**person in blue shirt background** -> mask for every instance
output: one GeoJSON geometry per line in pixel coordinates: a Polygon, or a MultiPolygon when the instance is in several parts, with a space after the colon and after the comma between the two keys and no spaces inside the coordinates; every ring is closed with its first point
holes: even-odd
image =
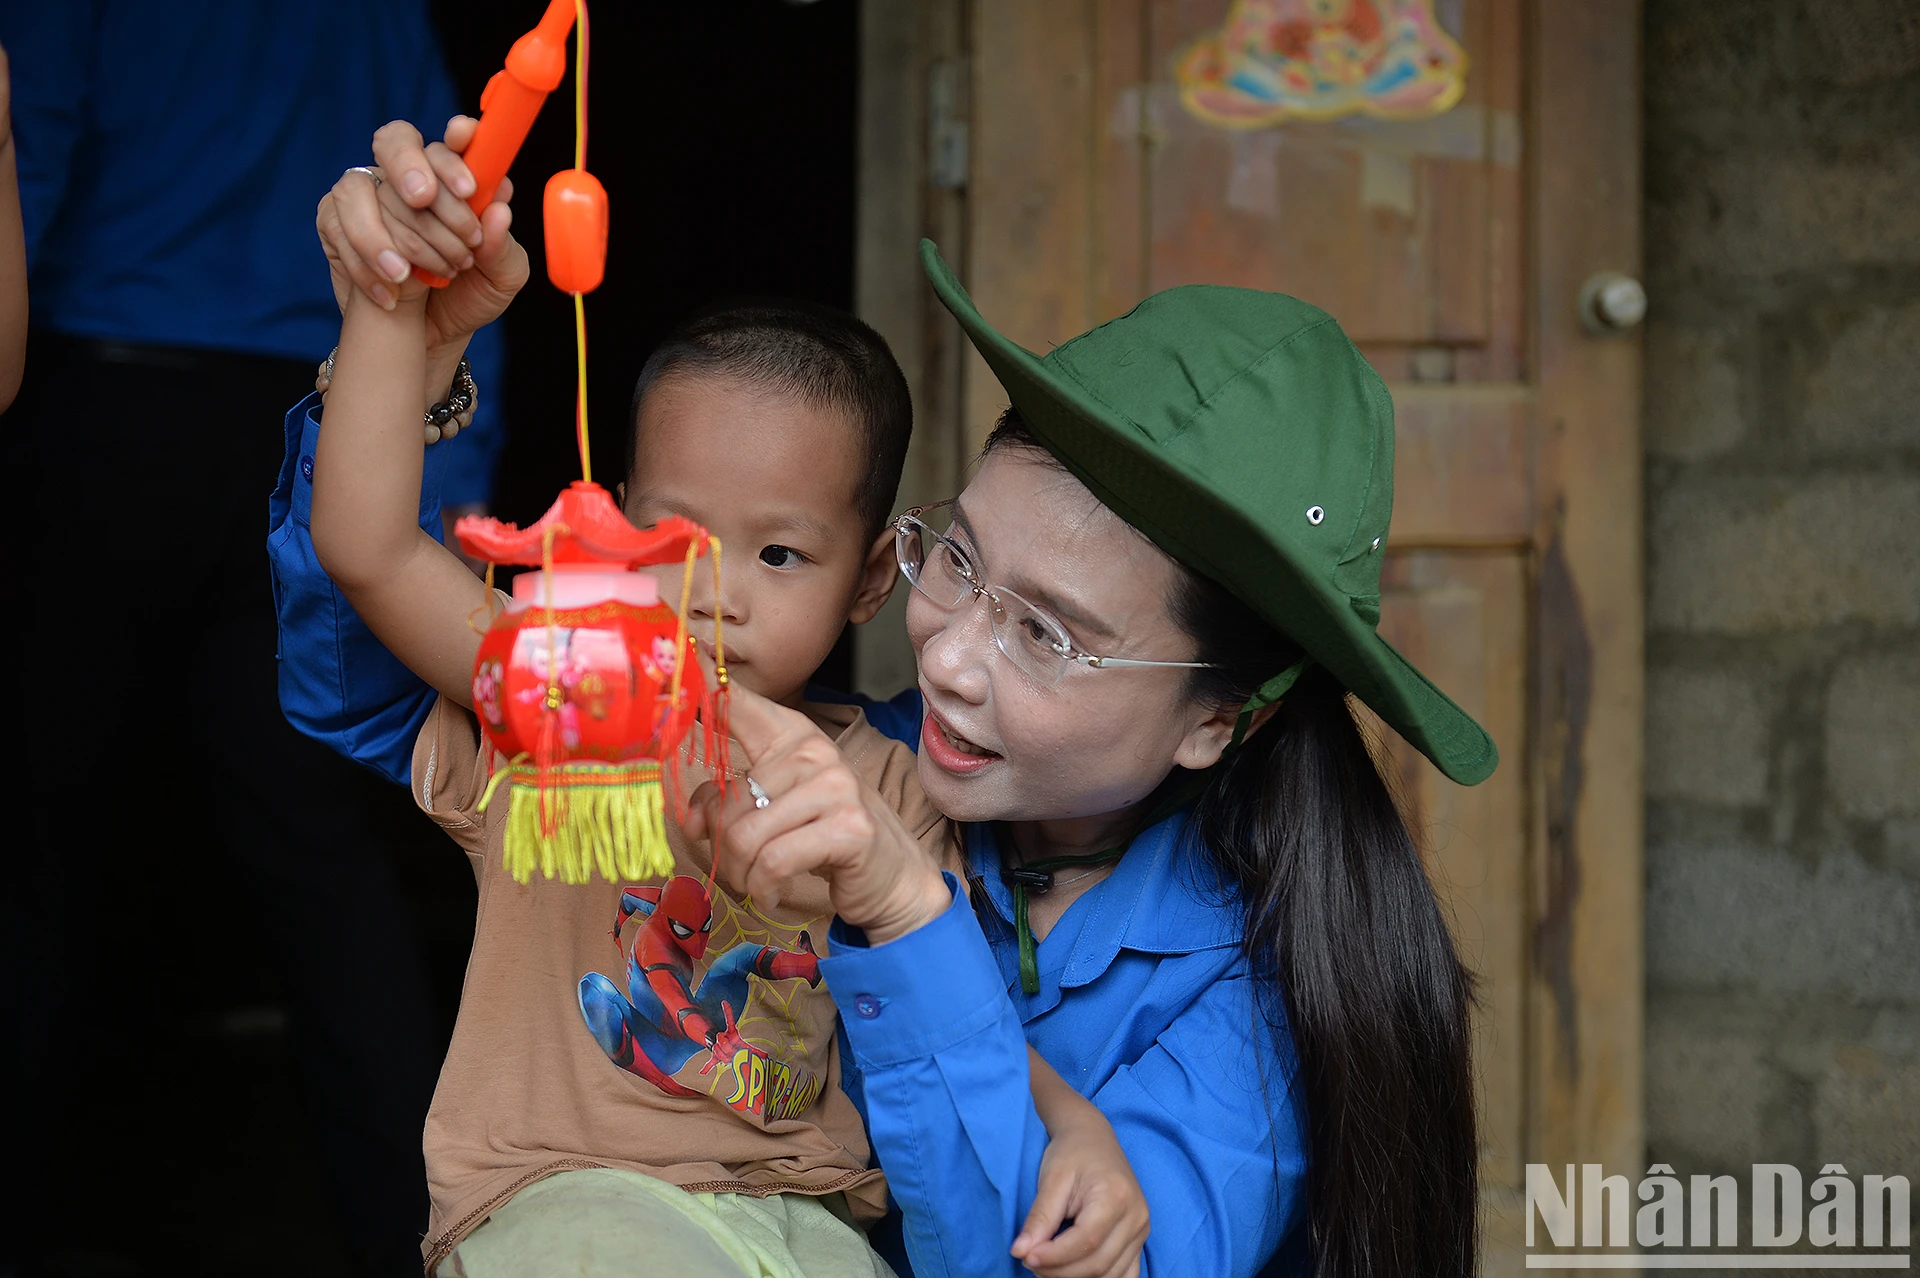
{"type": "Polygon", "coordinates": [[[1377,635],[1380,566],[1391,506],[1392,414],[1384,386],[1329,316],[1283,295],[1201,285],[1172,289],[1038,359],[985,322],[928,243],[928,276],[1012,399],[961,498],[904,514],[896,525],[923,705],[918,772],[934,805],[966,826],[968,884],[930,864],[808,721],[737,689],[731,726],[762,800],[703,787],[689,833],[723,826],[715,872],[735,889],[763,899],[800,872],[829,877],[837,919],[820,969],[840,1008],[850,1050],[846,1072],[904,1220],[906,1248],[917,1276],[1016,1272],[1046,1139],[1025,1092],[1028,1044],[1102,1109],[1134,1168],[1153,1218],[1140,1270],[1147,1274],[1473,1275],[1478,1254],[1477,1149],[1469,1026],[1471,985],[1409,832],[1348,705],[1349,689],[1457,782],[1478,783],[1498,761],[1491,738],[1377,635]]]}
{"type": "MultiPolygon", "coordinates": [[[[188,1034],[181,995],[219,988],[244,1005],[256,966],[277,970],[311,1124],[348,1249],[360,1272],[416,1273],[426,1206],[419,1137],[446,1037],[401,882],[409,852],[440,838],[391,787],[294,732],[277,709],[274,607],[261,532],[283,442],[270,423],[309,388],[339,329],[338,309],[314,239],[315,177],[356,163],[372,130],[391,118],[445,120],[460,107],[423,0],[332,0],[328,5],[227,0],[62,0],[0,5],[0,42],[10,55],[12,117],[33,311],[26,384],[4,423],[9,510],[31,529],[31,552],[13,557],[27,579],[32,623],[12,633],[18,721],[29,725],[31,837],[0,928],[8,948],[8,1065],[34,1104],[9,1106],[20,1163],[56,1171],[80,1134],[106,1132],[143,1175],[168,1175],[156,1147],[177,1144],[159,1116],[173,1107],[153,1045],[188,1034]],[[332,41],[343,29],[366,36],[360,56],[342,59],[332,41]],[[118,941],[129,924],[142,939],[133,968],[118,941]]],[[[487,329],[470,348],[481,399],[471,427],[435,448],[448,503],[471,509],[486,504],[501,443],[499,331],[487,329]]],[[[72,1225],[37,1177],[0,1252],[5,1269],[72,1225]]],[[[198,1224],[140,1219],[162,1195],[116,1193],[115,1219],[188,1245],[198,1224]]]]}
{"type": "Polygon", "coordinates": [[[4,48],[0,48],[0,415],[5,413],[15,398],[23,376],[27,325],[26,265],[11,122],[11,78],[4,48]]]}

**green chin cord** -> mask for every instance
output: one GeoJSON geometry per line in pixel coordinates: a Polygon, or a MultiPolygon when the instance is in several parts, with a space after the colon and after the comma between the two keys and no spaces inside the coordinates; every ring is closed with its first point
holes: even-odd
{"type": "MultiPolygon", "coordinates": [[[[1026,995],[1033,996],[1039,992],[1036,945],[1029,922],[1029,890],[1041,896],[1051,889],[1052,874],[1058,870],[1107,864],[1119,859],[1127,849],[1123,846],[1096,853],[1071,855],[1024,863],[1003,871],[1003,878],[1011,888],[1014,902],[1015,925],[1018,938],[1021,988],[1026,995]]],[[[996,832],[1003,854],[1010,841],[1003,826],[996,826],[996,832]]]]}
{"type": "Polygon", "coordinates": [[[1311,663],[1311,658],[1304,657],[1261,685],[1244,705],[1236,720],[1232,735],[1223,755],[1237,749],[1249,729],[1255,714],[1260,710],[1278,703],[1295,684],[1311,663]]]}

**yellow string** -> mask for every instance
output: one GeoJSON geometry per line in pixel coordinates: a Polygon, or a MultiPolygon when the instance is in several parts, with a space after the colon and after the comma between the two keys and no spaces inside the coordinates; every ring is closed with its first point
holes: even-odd
{"type": "Polygon", "coordinates": [[[715,627],[714,644],[716,671],[716,685],[724,687],[728,681],[725,663],[721,598],[721,543],[719,537],[710,535],[708,539],[714,576],[714,619],[715,627]]]}
{"type": "MultiPolygon", "coordinates": [[[[576,0],[576,90],[575,94],[576,128],[574,168],[584,170],[586,165],[588,60],[588,16],[585,0],[576,0]]],[[[578,420],[577,432],[583,482],[592,482],[588,413],[586,328],[583,295],[574,293],[574,301],[578,378],[577,404],[578,420]]]]}
{"type": "Polygon", "coordinates": [[[683,568],[683,585],[676,629],[675,651],[676,655],[670,690],[670,705],[674,711],[678,711],[682,670],[685,663],[686,619],[690,604],[691,579],[698,554],[698,542],[691,539],[683,568]]]}
{"type": "Polygon", "coordinates": [[[529,752],[523,751],[506,761],[506,765],[493,773],[483,791],[482,796],[475,810],[482,814],[486,812],[500,783],[510,775],[515,767],[530,758],[529,752]]]}
{"type": "Polygon", "coordinates": [[[545,615],[549,672],[546,706],[549,712],[556,712],[562,703],[554,603],[554,580],[552,549],[556,533],[565,533],[571,531],[563,524],[556,524],[548,527],[542,535],[542,591],[545,615]]]}
{"type": "Polygon", "coordinates": [[[565,701],[561,683],[554,603],[554,581],[552,547],[556,533],[568,531],[564,524],[554,524],[545,530],[542,540],[542,586],[549,671],[536,753],[536,792],[540,829],[548,833],[557,828],[562,818],[558,805],[558,799],[547,783],[553,760],[547,749],[560,732],[556,718],[565,701]]]}
{"type": "Polygon", "coordinates": [[[575,293],[573,297],[575,315],[578,385],[577,389],[578,443],[583,481],[592,481],[588,418],[586,326],[583,294],[575,293]]]}
{"type": "Polygon", "coordinates": [[[484,573],[485,602],[467,615],[467,623],[471,631],[483,634],[488,630],[496,614],[497,598],[495,591],[495,563],[488,562],[484,573]],[[483,611],[486,615],[487,625],[483,626],[476,624],[475,620],[483,611]]]}
{"type": "Polygon", "coordinates": [[[586,106],[588,59],[588,18],[585,0],[576,0],[576,135],[574,168],[585,169],[586,137],[586,106]]]}
{"type": "MultiPolygon", "coordinates": [[[[708,542],[714,577],[713,617],[714,621],[715,685],[706,719],[704,740],[707,766],[721,787],[727,788],[734,774],[731,768],[728,729],[730,691],[724,652],[723,625],[724,608],[721,595],[721,540],[709,533],[708,542]]],[[[716,879],[718,857],[710,861],[707,879],[708,891],[712,892],[716,879]]],[[[722,832],[716,819],[712,837],[717,847],[722,832]]]]}

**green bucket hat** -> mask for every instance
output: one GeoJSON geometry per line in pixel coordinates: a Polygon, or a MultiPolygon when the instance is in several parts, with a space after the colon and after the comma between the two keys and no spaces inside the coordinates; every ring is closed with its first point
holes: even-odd
{"type": "MultiPolygon", "coordinates": [[[[1040,441],[1105,504],[1169,554],[1225,587],[1291,639],[1455,782],[1474,785],[1493,773],[1499,753],[1487,733],[1378,634],[1380,576],[1392,504],[1393,434],[1392,402],[1382,381],[1327,313],[1286,295],[1225,286],[1189,285],[1154,294],[1129,312],[1038,357],[998,333],[983,319],[931,241],[921,241],[921,258],[930,280],[1040,441]]],[[[1298,669],[1261,690],[1275,700],[1298,669]]]]}

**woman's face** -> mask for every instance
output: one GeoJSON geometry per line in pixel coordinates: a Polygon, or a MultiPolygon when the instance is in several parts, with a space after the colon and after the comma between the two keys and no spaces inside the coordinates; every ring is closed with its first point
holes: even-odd
{"type": "MultiPolygon", "coordinates": [[[[1176,765],[1199,769],[1218,759],[1232,720],[1188,698],[1188,670],[1177,668],[1091,668],[1071,662],[1057,683],[1046,684],[1025,673],[994,645],[987,602],[971,597],[949,612],[914,590],[906,617],[927,709],[918,774],[930,798],[946,815],[962,821],[1061,821],[1119,813],[1147,796],[1176,765]]],[[[1172,661],[1194,660],[1195,644],[1168,613],[1177,570],[1172,560],[1103,505],[1079,481],[1034,450],[1016,447],[990,452],[956,505],[950,536],[967,554],[980,581],[1016,592],[1061,622],[1079,649],[1103,656],[1172,661]]]]}

